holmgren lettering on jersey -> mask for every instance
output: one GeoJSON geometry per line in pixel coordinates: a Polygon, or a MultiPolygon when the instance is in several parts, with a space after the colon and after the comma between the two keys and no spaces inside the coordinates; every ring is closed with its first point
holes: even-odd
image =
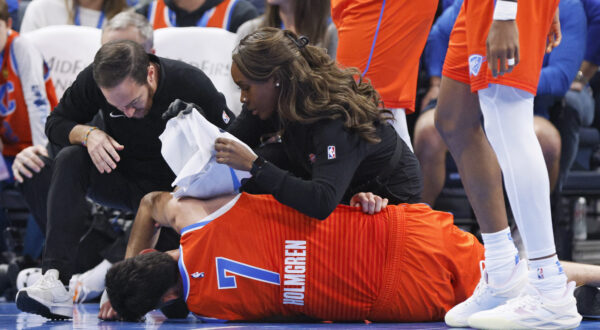
{"type": "Polygon", "coordinates": [[[307,254],[306,247],[306,241],[290,240],[285,240],[284,267],[283,298],[283,304],[304,305],[306,272],[306,258],[307,254]]]}

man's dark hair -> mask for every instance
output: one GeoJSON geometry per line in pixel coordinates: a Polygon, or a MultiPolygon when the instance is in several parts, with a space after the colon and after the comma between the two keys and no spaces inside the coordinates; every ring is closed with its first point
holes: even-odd
{"type": "Polygon", "coordinates": [[[106,288],[110,302],[113,308],[124,320],[131,321],[138,321],[148,312],[154,309],[159,305],[161,297],[171,288],[177,285],[180,277],[177,262],[172,257],[165,253],[159,252],[151,252],[126,259],[115,264],[111,267],[106,276],[106,288]]]}
{"type": "Polygon", "coordinates": [[[8,25],[8,20],[10,17],[9,9],[7,4],[6,0],[0,0],[0,20],[2,20],[6,22],[8,25]]]}
{"type": "Polygon", "coordinates": [[[105,88],[112,88],[124,81],[127,77],[131,77],[135,82],[142,85],[146,84],[148,71],[149,57],[143,47],[137,43],[129,40],[118,40],[106,43],[99,49],[94,58],[93,67],[93,77],[98,86],[105,88]]]}

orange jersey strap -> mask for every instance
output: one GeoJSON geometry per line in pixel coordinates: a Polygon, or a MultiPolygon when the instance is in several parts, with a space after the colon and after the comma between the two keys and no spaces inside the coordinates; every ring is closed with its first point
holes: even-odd
{"type": "MultiPolygon", "coordinates": [[[[229,29],[232,13],[238,0],[225,0],[218,5],[206,11],[198,21],[197,20],[196,26],[201,27],[214,27],[226,29],[229,29]]],[[[158,29],[168,27],[176,27],[176,13],[167,6],[163,0],[155,0],[149,4],[148,19],[151,22],[154,29],[158,29]]]]}

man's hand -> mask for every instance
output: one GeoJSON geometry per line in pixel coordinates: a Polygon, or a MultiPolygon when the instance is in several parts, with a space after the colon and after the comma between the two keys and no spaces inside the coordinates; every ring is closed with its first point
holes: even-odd
{"type": "Polygon", "coordinates": [[[257,155],[243,145],[236,141],[224,138],[217,138],[215,141],[216,159],[217,163],[225,164],[235,169],[239,170],[250,171],[252,167],[253,162],[257,159],[257,155]]]}
{"type": "Polygon", "coordinates": [[[546,53],[550,53],[554,48],[558,47],[561,42],[562,38],[561,28],[560,24],[559,15],[559,8],[557,7],[549,32],[548,32],[546,48],[546,53]]]}
{"type": "Polygon", "coordinates": [[[117,320],[119,316],[118,316],[117,312],[113,309],[108,297],[106,290],[103,293],[100,304],[100,308],[98,316],[99,319],[106,320],[117,320]]]}
{"type": "Polygon", "coordinates": [[[48,157],[48,153],[45,147],[39,146],[31,146],[24,149],[16,155],[15,159],[12,165],[12,170],[15,178],[18,182],[22,183],[24,180],[21,174],[28,178],[32,178],[33,174],[31,171],[36,171],[34,172],[39,173],[45,164],[41,157],[42,156],[48,157]]]}
{"type": "Polygon", "coordinates": [[[519,63],[519,37],[517,25],[515,20],[494,20],[490,28],[486,42],[487,52],[487,57],[488,65],[491,70],[494,77],[508,73],[519,63]]]}
{"type": "Polygon", "coordinates": [[[199,106],[193,103],[188,103],[183,101],[179,99],[175,99],[169,106],[167,110],[162,114],[162,119],[167,120],[177,116],[180,112],[187,114],[191,112],[194,108],[204,115],[203,109],[199,106]]]}
{"type": "Polygon", "coordinates": [[[87,142],[87,146],[88,152],[94,164],[100,173],[109,173],[116,168],[116,162],[120,161],[120,157],[117,151],[123,150],[124,146],[120,144],[105,132],[99,129],[95,129],[88,133],[87,142]]]}
{"type": "Polygon", "coordinates": [[[383,209],[385,209],[388,203],[388,198],[382,198],[370,192],[360,192],[353,196],[350,201],[350,206],[359,207],[362,209],[363,213],[369,214],[373,214],[378,213],[383,209]]]}

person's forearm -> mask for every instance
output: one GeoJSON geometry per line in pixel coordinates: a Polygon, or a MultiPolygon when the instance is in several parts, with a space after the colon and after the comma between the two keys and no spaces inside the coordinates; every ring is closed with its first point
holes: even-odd
{"type": "Polygon", "coordinates": [[[154,236],[157,231],[156,223],[152,217],[153,209],[152,211],[153,206],[150,198],[146,195],[142,200],[134,221],[127,246],[125,258],[129,258],[135,256],[145,249],[152,248],[154,244],[154,236]]]}
{"type": "Polygon", "coordinates": [[[584,285],[596,286],[596,287],[600,286],[600,266],[570,262],[565,261],[561,261],[561,263],[567,276],[570,281],[576,281],[577,286],[584,285]]]}
{"type": "Polygon", "coordinates": [[[69,136],[69,141],[71,144],[78,145],[82,145],[85,140],[86,140],[86,136],[88,136],[90,131],[93,127],[88,125],[77,124],[79,125],[74,126],[72,130],[70,132],[68,138],[69,136]]]}
{"type": "Polygon", "coordinates": [[[586,82],[590,82],[589,81],[598,71],[598,65],[595,64],[591,62],[587,61],[584,60],[581,65],[580,67],[580,71],[581,71],[586,82]]]}

